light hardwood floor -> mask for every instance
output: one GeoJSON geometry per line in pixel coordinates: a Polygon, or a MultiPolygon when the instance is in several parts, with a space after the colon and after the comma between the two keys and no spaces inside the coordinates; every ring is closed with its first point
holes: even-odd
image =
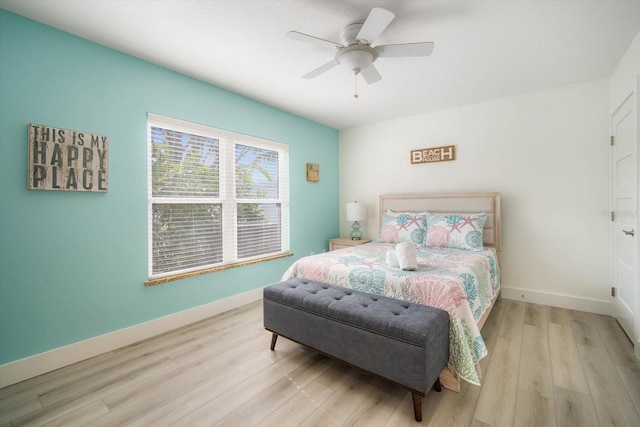
{"type": "Polygon", "coordinates": [[[132,425],[139,426],[340,426],[344,425],[389,426],[419,425],[428,426],[640,426],[640,362],[634,358],[631,343],[611,317],[504,300],[498,302],[482,332],[490,353],[481,363],[484,375],[482,388],[463,383],[460,393],[431,391],[423,401],[423,423],[414,422],[410,393],[335,362],[282,338],[278,340],[275,353],[269,350],[271,335],[262,328],[262,303],[258,302],[142,342],[55,371],[0,390],[0,427],[27,425],[65,426],[83,425],[98,426],[132,425]]]}

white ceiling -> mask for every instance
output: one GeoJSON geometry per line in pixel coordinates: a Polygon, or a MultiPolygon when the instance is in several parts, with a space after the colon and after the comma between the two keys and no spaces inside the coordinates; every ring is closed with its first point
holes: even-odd
{"type": "Polygon", "coordinates": [[[0,7],[104,45],[338,129],[468,104],[601,78],[608,78],[640,29],[640,0],[616,1],[544,1],[302,0],[0,0],[0,7]],[[358,99],[354,98],[354,77],[348,70],[337,67],[312,80],[301,79],[303,74],[331,60],[334,54],[332,50],[285,38],[285,33],[294,30],[338,42],[341,30],[350,23],[364,21],[373,6],[380,6],[394,12],[397,17],[372,45],[428,41],[436,42],[433,54],[425,58],[379,58],[375,64],[383,79],[369,86],[358,77],[358,99]]]}

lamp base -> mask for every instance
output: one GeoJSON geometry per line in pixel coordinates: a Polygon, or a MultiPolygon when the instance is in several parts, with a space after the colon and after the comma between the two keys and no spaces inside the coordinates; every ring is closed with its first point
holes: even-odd
{"type": "Polygon", "coordinates": [[[362,236],[362,232],[360,230],[360,225],[356,220],[352,225],[352,230],[350,234],[351,240],[361,240],[362,236]]]}

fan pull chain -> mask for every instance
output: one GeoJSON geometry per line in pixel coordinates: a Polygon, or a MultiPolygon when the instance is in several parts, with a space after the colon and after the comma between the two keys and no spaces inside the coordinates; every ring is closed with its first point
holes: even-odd
{"type": "Polygon", "coordinates": [[[354,98],[356,99],[358,98],[357,89],[357,75],[359,74],[355,73],[354,72],[355,83],[354,98]]]}

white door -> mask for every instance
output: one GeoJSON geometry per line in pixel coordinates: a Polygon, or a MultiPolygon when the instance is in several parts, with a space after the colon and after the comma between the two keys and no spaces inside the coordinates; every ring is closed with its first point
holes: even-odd
{"type": "Polygon", "coordinates": [[[635,345],[635,302],[638,289],[637,275],[638,259],[636,250],[637,218],[637,142],[635,94],[631,94],[612,115],[612,127],[613,141],[611,161],[612,177],[612,208],[613,212],[612,233],[612,278],[615,289],[615,296],[613,300],[613,313],[631,340],[635,345]]]}

